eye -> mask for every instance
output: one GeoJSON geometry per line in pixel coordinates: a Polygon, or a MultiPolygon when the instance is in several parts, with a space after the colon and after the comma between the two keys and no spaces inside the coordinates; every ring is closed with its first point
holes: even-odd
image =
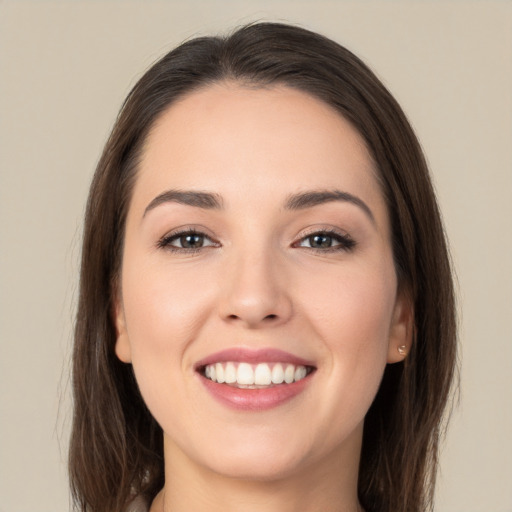
{"type": "Polygon", "coordinates": [[[334,251],[350,250],[354,248],[356,244],[352,238],[346,234],[340,233],[339,232],[326,230],[327,231],[320,231],[312,233],[301,239],[294,245],[297,247],[303,247],[325,252],[334,251]]]}
{"type": "Polygon", "coordinates": [[[203,248],[213,246],[218,246],[219,244],[211,239],[210,237],[203,233],[193,230],[187,230],[169,234],[161,238],[157,244],[159,248],[164,248],[173,251],[192,252],[197,251],[203,248]]]}

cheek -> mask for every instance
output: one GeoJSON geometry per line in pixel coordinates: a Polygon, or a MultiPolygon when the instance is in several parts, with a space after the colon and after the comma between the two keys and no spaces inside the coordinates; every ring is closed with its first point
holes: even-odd
{"type": "Polygon", "coordinates": [[[169,439],[177,442],[180,446],[193,447],[206,435],[202,428],[205,422],[195,420],[204,416],[199,396],[193,386],[195,381],[192,355],[197,341],[201,336],[211,314],[215,286],[208,279],[204,265],[200,268],[177,269],[165,263],[147,264],[141,259],[127,259],[123,271],[123,292],[125,313],[132,353],[132,365],[140,392],[146,405],[169,439]]]}
{"type": "Polygon", "coordinates": [[[203,321],[207,306],[210,301],[208,292],[201,277],[193,272],[179,272],[153,265],[145,267],[134,262],[123,269],[123,297],[128,329],[135,357],[152,351],[165,352],[171,351],[175,354],[192,340],[203,321]]]}
{"type": "MultiPolygon", "coordinates": [[[[193,370],[189,347],[194,345],[211,313],[212,295],[217,289],[205,273],[205,267],[186,270],[169,266],[166,262],[148,262],[143,257],[137,258],[136,251],[132,251],[123,263],[122,285],[123,295],[123,303],[131,351],[133,369],[142,395],[148,407],[158,421],[165,421],[166,411],[176,411],[180,409],[179,397],[184,393],[188,381],[183,379],[183,373],[193,374],[193,370]]],[[[189,403],[188,407],[193,407],[194,403],[189,403]]]]}
{"type": "Polygon", "coordinates": [[[321,281],[316,280],[315,286],[309,286],[308,302],[302,306],[309,312],[310,322],[315,331],[315,335],[322,341],[331,385],[334,391],[333,400],[338,396],[350,402],[358,400],[363,407],[369,407],[379,386],[387,360],[389,336],[396,291],[396,279],[393,271],[388,271],[388,266],[380,267],[376,265],[373,269],[367,266],[365,270],[330,276],[321,281]],[[346,391],[349,384],[350,391],[346,391]]]}
{"type": "Polygon", "coordinates": [[[394,306],[396,291],[396,279],[393,272],[387,271],[387,265],[382,268],[378,265],[373,268],[357,269],[346,272],[336,272],[321,274],[317,273],[309,282],[304,282],[304,289],[302,294],[304,298],[303,307],[305,311],[309,311],[317,328],[325,332],[325,336],[333,345],[337,345],[336,339],[342,345],[349,345],[354,351],[359,351],[387,340],[394,306]]]}

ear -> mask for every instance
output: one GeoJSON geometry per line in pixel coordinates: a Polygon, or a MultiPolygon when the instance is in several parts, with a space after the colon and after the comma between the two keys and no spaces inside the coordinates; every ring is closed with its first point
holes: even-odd
{"type": "Polygon", "coordinates": [[[113,313],[116,330],[116,335],[115,352],[117,356],[122,362],[131,363],[131,347],[126,327],[126,323],[124,311],[121,300],[116,298],[114,306],[114,311],[113,313]]]}
{"type": "Polygon", "coordinates": [[[412,300],[409,293],[404,290],[398,290],[393,313],[392,322],[390,327],[387,363],[393,363],[400,362],[404,360],[411,349],[412,345],[414,328],[414,309],[412,300]]]}

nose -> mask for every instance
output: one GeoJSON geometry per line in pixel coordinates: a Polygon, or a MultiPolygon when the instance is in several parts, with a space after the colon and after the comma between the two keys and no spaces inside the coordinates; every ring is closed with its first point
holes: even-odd
{"type": "Polygon", "coordinates": [[[227,267],[226,277],[222,285],[223,290],[220,311],[222,318],[225,322],[236,324],[252,329],[280,325],[287,322],[291,317],[293,310],[290,290],[286,282],[286,273],[278,259],[269,254],[264,254],[260,253],[247,256],[241,255],[234,255],[227,267]]]}

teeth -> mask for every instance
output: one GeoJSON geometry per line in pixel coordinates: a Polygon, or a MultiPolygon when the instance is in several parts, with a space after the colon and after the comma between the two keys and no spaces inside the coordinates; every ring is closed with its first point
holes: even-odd
{"type": "Polygon", "coordinates": [[[301,380],[307,376],[308,372],[306,366],[280,363],[275,364],[271,363],[260,363],[256,365],[245,363],[226,362],[207,365],[204,370],[205,377],[215,382],[236,385],[243,387],[251,387],[270,386],[284,383],[289,384],[301,380]]]}
{"type": "Polygon", "coordinates": [[[237,384],[250,385],[254,384],[254,373],[252,367],[247,363],[240,363],[237,370],[237,384]]]}
{"type": "Polygon", "coordinates": [[[254,383],[257,385],[268,385],[272,383],[271,371],[268,364],[258,364],[255,370],[254,383]]]}
{"type": "Polygon", "coordinates": [[[225,382],[228,383],[235,383],[237,380],[237,371],[235,365],[232,363],[227,363],[224,374],[225,382]]]}
{"type": "Polygon", "coordinates": [[[272,383],[276,384],[280,384],[284,382],[284,372],[283,368],[281,364],[276,364],[272,370],[272,383]]]}
{"type": "Polygon", "coordinates": [[[223,383],[225,382],[224,373],[224,369],[221,363],[217,363],[215,366],[216,379],[218,383],[223,383]]]}
{"type": "Polygon", "coordinates": [[[297,381],[301,380],[302,379],[306,376],[306,368],[303,366],[298,366],[295,370],[294,376],[294,380],[297,381]]]}
{"type": "MultiPolygon", "coordinates": [[[[287,365],[287,366],[284,372],[284,381],[288,384],[293,382],[294,380],[295,373],[295,369],[294,365],[287,365]]],[[[215,377],[212,377],[213,381],[215,377]]]]}

